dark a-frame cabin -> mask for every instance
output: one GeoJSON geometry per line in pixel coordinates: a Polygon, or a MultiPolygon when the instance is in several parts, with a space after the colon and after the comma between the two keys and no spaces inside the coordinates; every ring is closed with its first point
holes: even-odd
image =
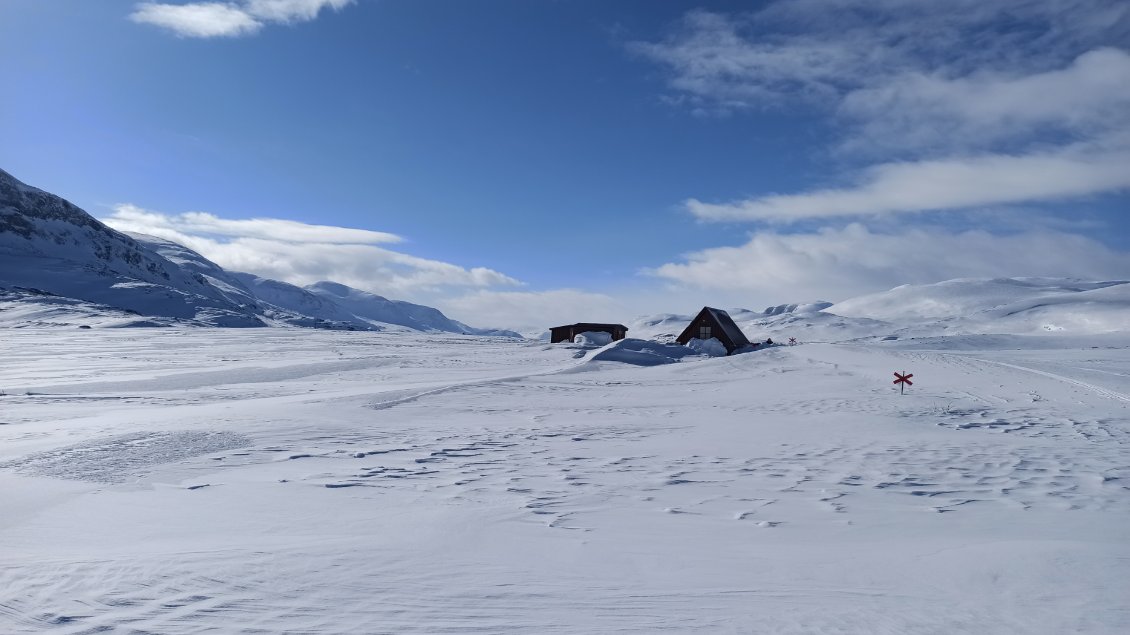
{"type": "Polygon", "coordinates": [[[705,306],[678,337],[676,341],[685,345],[693,338],[705,340],[716,337],[724,346],[728,354],[732,354],[735,350],[751,345],[747,338],[726,311],[705,306]]]}

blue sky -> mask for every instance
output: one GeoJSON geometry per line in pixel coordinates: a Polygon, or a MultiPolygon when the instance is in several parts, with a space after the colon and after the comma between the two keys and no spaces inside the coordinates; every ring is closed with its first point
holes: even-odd
{"type": "Polygon", "coordinates": [[[653,311],[691,312],[703,304],[746,307],[844,297],[900,285],[974,276],[1035,275],[1130,278],[1130,8],[1113,0],[978,1],[857,0],[726,3],[559,1],[230,0],[222,2],[6,0],[0,4],[0,55],[11,63],[0,93],[0,167],[29,183],[66,197],[116,227],[178,239],[223,265],[304,284],[326,277],[393,297],[433,304],[469,324],[525,326],[578,319],[626,319],[653,311]]]}

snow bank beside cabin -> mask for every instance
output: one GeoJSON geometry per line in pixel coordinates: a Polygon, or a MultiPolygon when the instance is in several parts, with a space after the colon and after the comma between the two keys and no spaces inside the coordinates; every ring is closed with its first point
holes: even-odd
{"type": "Polygon", "coordinates": [[[697,354],[693,349],[677,344],[669,344],[639,339],[627,338],[614,342],[591,356],[590,361],[606,361],[619,362],[639,366],[654,366],[679,362],[684,357],[697,354]]]}
{"type": "Polygon", "coordinates": [[[613,339],[610,333],[595,331],[586,331],[575,336],[573,340],[574,344],[597,347],[605,346],[612,343],[613,339]]]}
{"type": "MultiPolygon", "coordinates": [[[[626,338],[612,343],[597,351],[589,358],[589,362],[618,362],[638,366],[654,366],[682,362],[684,358],[725,357],[728,353],[724,345],[715,337],[707,340],[691,339],[686,345],[649,340],[626,338]]],[[[744,352],[754,350],[752,346],[740,350],[744,352]]]]}
{"type": "Polygon", "coordinates": [[[685,346],[698,354],[713,357],[723,357],[728,355],[728,351],[721,341],[716,338],[711,338],[704,340],[696,338],[691,338],[685,346]]]}

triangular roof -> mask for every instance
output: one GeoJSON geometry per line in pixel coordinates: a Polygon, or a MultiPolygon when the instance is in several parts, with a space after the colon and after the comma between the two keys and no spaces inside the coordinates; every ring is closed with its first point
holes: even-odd
{"type": "Polygon", "coordinates": [[[751,344],[747,338],[726,311],[710,307],[704,307],[696,316],[677,339],[680,343],[685,343],[695,336],[694,327],[702,321],[708,322],[722,331],[718,338],[727,348],[729,352],[751,344]]]}
{"type": "Polygon", "coordinates": [[[625,325],[613,323],[576,323],[551,327],[555,329],[561,328],[578,327],[618,327],[627,330],[629,329],[625,325]]]}
{"type": "Polygon", "coordinates": [[[724,331],[729,339],[738,347],[745,346],[751,343],[725,310],[708,307],[704,307],[703,311],[709,312],[724,331]]]}

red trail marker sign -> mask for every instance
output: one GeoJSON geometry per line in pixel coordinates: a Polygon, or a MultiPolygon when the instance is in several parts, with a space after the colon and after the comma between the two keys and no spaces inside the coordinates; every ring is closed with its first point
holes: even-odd
{"type": "Polygon", "coordinates": [[[905,370],[901,374],[895,371],[894,375],[896,378],[892,383],[900,385],[900,394],[904,394],[905,386],[913,385],[913,382],[909,379],[913,377],[913,374],[908,374],[905,370]]]}

